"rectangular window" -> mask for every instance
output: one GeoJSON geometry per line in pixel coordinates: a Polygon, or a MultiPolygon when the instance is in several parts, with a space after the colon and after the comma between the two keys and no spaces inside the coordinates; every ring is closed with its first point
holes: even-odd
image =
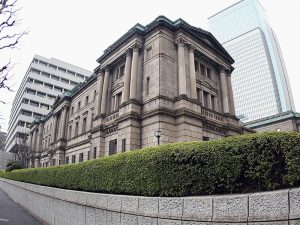
{"type": "Polygon", "coordinates": [[[66,73],[66,70],[62,68],[58,67],[58,70],[63,73],[66,73]]]}
{"type": "Polygon", "coordinates": [[[216,110],[215,104],[216,102],[215,103],[216,99],[215,96],[211,95],[211,106],[213,110],[216,110]]]}
{"type": "Polygon", "coordinates": [[[66,160],[66,164],[69,164],[69,157],[67,155],[66,160]]]}
{"type": "Polygon", "coordinates": [[[42,92],[37,92],[37,96],[45,98],[46,96],[46,94],[42,92]]]}
{"type": "Polygon", "coordinates": [[[94,100],[96,100],[96,95],[97,93],[95,89],[94,94],[94,100]]]}
{"type": "Polygon", "coordinates": [[[43,72],[42,71],[41,76],[48,78],[50,78],[50,74],[45,72],[43,72]]]}
{"type": "Polygon", "coordinates": [[[206,75],[210,80],[211,78],[211,69],[210,68],[206,68],[206,75]]]}
{"type": "Polygon", "coordinates": [[[94,147],[94,149],[93,158],[96,159],[97,157],[97,147],[94,147]]]}
{"type": "Polygon", "coordinates": [[[46,62],[40,61],[39,60],[39,64],[43,66],[47,67],[48,64],[46,62]]]}
{"type": "Polygon", "coordinates": [[[195,71],[199,73],[199,62],[195,60],[194,63],[195,67],[195,71]]]}
{"type": "Polygon", "coordinates": [[[201,98],[200,92],[200,88],[196,88],[197,95],[197,99],[200,101],[201,101],[200,97],[201,98]]]}
{"type": "Polygon", "coordinates": [[[27,89],[27,93],[34,95],[36,95],[36,91],[31,89],[27,89]]]}
{"type": "Polygon", "coordinates": [[[86,96],[85,101],[85,105],[88,105],[89,101],[89,96],[86,96]]]}
{"type": "Polygon", "coordinates": [[[122,152],[125,152],[126,150],[126,139],[122,139],[122,152]]]}
{"type": "Polygon", "coordinates": [[[200,71],[201,75],[205,76],[205,66],[202,64],[200,64],[200,71]]]}
{"type": "Polygon", "coordinates": [[[122,92],[121,92],[117,94],[116,97],[116,110],[118,108],[122,101],[122,92]]]}
{"type": "Polygon", "coordinates": [[[30,111],[23,110],[22,113],[22,115],[29,116],[31,117],[32,116],[32,112],[30,111]]]}
{"type": "Polygon", "coordinates": [[[87,154],[87,160],[90,160],[90,151],[88,151],[87,154]]]}
{"type": "Polygon", "coordinates": [[[74,106],[72,106],[71,109],[71,116],[74,112],[74,106]]]}
{"type": "Polygon", "coordinates": [[[92,113],[91,119],[91,123],[90,127],[93,128],[93,123],[94,117],[94,113],[92,113]]]}
{"type": "Polygon", "coordinates": [[[49,110],[49,108],[50,106],[46,104],[42,104],[41,102],[40,107],[41,108],[48,110],[49,110]]]}
{"type": "Polygon", "coordinates": [[[33,117],[37,119],[41,119],[43,115],[38,113],[33,113],[33,117]]]}
{"type": "Polygon", "coordinates": [[[51,64],[50,63],[48,67],[53,70],[57,70],[57,66],[51,64]]]}
{"type": "Polygon", "coordinates": [[[52,75],[51,74],[51,79],[59,81],[60,78],[58,76],[52,75]]]}
{"type": "Polygon", "coordinates": [[[79,123],[77,122],[76,121],[75,127],[75,131],[74,135],[75,137],[78,136],[79,123]]]}
{"type": "Polygon", "coordinates": [[[54,159],[52,159],[52,165],[55,166],[56,164],[56,160],[54,159]]]}
{"type": "Polygon", "coordinates": [[[55,86],[54,85],[54,90],[61,92],[63,91],[63,89],[59,87],[55,86]]]}
{"type": "Polygon", "coordinates": [[[40,74],[40,71],[35,69],[31,69],[31,72],[36,74],[40,74]]]}
{"type": "Polygon", "coordinates": [[[81,106],[81,102],[79,100],[78,105],[78,112],[80,110],[81,106]]]}
{"type": "Polygon", "coordinates": [[[67,71],[67,73],[73,76],[75,76],[75,72],[71,71],[67,71]]]}
{"type": "Polygon", "coordinates": [[[83,153],[80,153],[79,156],[79,162],[83,162],[83,153]]]}
{"type": "Polygon", "coordinates": [[[83,118],[82,131],[82,133],[85,133],[86,131],[86,124],[87,118],[85,118],[87,117],[83,118]]]}
{"type": "Polygon", "coordinates": [[[152,56],[152,47],[148,47],[150,48],[147,48],[146,53],[146,60],[149,60],[152,56]]]}
{"type": "Polygon", "coordinates": [[[203,105],[204,107],[208,107],[208,92],[204,91],[203,92],[203,101],[204,99],[203,105]]]}
{"type": "Polygon", "coordinates": [[[209,137],[205,136],[203,136],[203,141],[209,141],[209,137]]]}
{"type": "Polygon", "coordinates": [[[109,141],[109,155],[112,155],[117,153],[117,139],[116,139],[109,141]]]}
{"type": "Polygon", "coordinates": [[[61,82],[68,84],[69,84],[69,80],[62,78],[61,77],[61,82]]]}
{"type": "Polygon", "coordinates": [[[48,94],[47,97],[48,99],[53,100],[56,98],[55,96],[51,95],[48,94]]]}
{"type": "Polygon", "coordinates": [[[79,78],[84,79],[84,76],[80,74],[77,74],[77,78],[78,76],[79,78]]]}
{"type": "Polygon", "coordinates": [[[72,126],[71,125],[69,126],[68,139],[71,139],[72,135],[71,137],[72,130],[72,126]]]}
{"type": "Polygon", "coordinates": [[[53,86],[49,84],[45,83],[44,82],[44,87],[50,89],[52,89],[53,86]]]}
{"type": "Polygon", "coordinates": [[[43,86],[43,82],[36,80],[35,80],[34,84],[41,86],[43,86]]]}
{"type": "Polygon", "coordinates": [[[146,86],[146,95],[149,95],[150,83],[150,77],[147,77],[147,79],[146,83],[147,81],[146,86]]]}
{"type": "Polygon", "coordinates": [[[75,86],[79,83],[72,81],[71,82],[70,80],[70,85],[75,86]]]}
{"type": "Polygon", "coordinates": [[[72,155],[72,163],[75,163],[76,161],[76,155],[72,155]]]}
{"type": "Polygon", "coordinates": [[[29,100],[24,98],[22,102],[22,103],[27,104],[29,103],[29,100]]]}
{"type": "Polygon", "coordinates": [[[18,124],[18,126],[20,126],[24,127],[25,126],[25,122],[23,121],[19,121],[18,124]]]}
{"type": "Polygon", "coordinates": [[[125,65],[122,65],[119,69],[119,78],[120,78],[124,76],[125,65]]]}

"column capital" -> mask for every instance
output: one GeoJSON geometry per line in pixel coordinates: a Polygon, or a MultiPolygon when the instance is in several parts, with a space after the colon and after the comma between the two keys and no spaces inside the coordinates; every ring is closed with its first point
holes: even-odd
{"type": "Polygon", "coordinates": [[[184,39],[180,37],[175,40],[175,44],[179,45],[177,46],[180,47],[184,47],[185,45],[186,44],[187,44],[186,40],[184,40],[184,39]]]}
{"type": "Polygon", "coordinates": [[[128,49],[127,48],[125,52],[126,56],[127,58],[128,56],[131,57],[132,55],[132,50],[133,49],[129,48],[128,49]]]}
{"type": "Polygon", "coordinates": [[[111,65],[105,65],[107,66],[103,67],[103,70],[106,72],[111,72],[109,71],[113,68],[112,67],[111,65]]]}
{"type": "Polygon", "coordinates": [[[230,69],[227,68],[223,65],[219,65],[219,69],[220,73],[223,72],[227,75],[225,76],[230,76],[231,74],[231,73],[230,69]]]}
{"type": "Polygon", "coordinates": [[[131,48],[133,52],[138,52],[142,47],[140,44],[136,43],[131,47],[131,48]]]}
{"type": "Polygon", "coordinates": [[[188,49],[191,54],[192,51],[193,53],[196,47],[192,44],[187,44],[188,49]]]}

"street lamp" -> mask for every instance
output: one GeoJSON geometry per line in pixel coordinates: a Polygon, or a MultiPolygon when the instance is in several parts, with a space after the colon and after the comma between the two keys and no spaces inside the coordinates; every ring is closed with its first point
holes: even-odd
{"type": "Polygon", "coordinates": [[[161,132],[159,128],[158,130],[156,130],[154,135],[158,138],[157,139],[158,145],[160,145],[160,142],[161,132]]]}

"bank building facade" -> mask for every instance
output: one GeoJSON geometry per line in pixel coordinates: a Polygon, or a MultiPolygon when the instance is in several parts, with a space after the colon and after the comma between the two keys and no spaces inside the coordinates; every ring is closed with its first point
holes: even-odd
{"type": "Polygon", "coordinates": [[[29,137],[31,150],[35,152],[35,156],[32,162],[33,166],[40,167],[80,162],[95,158],[156,145],[165,143],[201,140],[205,141],[250,132],[247,128],[242,127],[235,115],[230,75],[233,70],[232,64],[235,62],[211,33],[190,25],[181,19],[172,21],[163,16],[159,16],[149,24],[145,26],[138,24],[133,27],[119,39],[106,49],[97,60],[99,64],[91,77],[71,90],[56,98],[51,111],[47,116],[32,123],[29,137]]]}

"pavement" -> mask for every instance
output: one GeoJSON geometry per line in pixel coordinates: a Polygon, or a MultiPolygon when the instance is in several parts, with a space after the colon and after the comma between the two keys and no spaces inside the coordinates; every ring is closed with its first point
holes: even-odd
{"type": "Polygon", "coordinates": [[[30,214],[23,208],[8,197],[6,193],[4,193],[0,188],[0,225],[43,225],[43,224],[30,214]]]}

